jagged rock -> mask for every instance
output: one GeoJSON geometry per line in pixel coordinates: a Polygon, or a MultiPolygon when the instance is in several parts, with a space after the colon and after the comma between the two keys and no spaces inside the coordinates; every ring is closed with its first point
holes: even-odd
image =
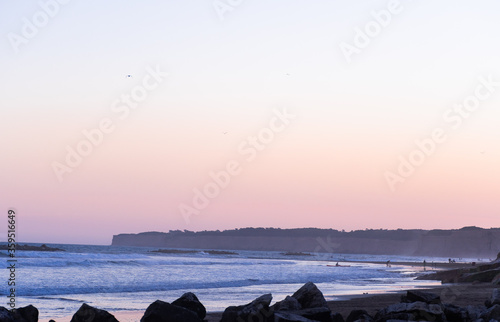
{"type": "Polygon", "coordinates": [[[481,314],[485,311],[485,307],[476,305],[467,305],[465,309],[467,313],[469,320],[474,321],[480,319],[481,314]]]}
{"type": "Polygon", "coordinates": [[[332,315],[332,321],[335,322],[345,322],[344,318],[343,317],[340,313],[336,313],[332,315]]]}
{"type": "Polygon", "coordinates": [[[272,298],[272,294],[265,294],[246,305],[238,306],[231,306],[225,309],[223,313],[222,318],[220,322],[228,322],[251,321],[269,322],[274,320],[274,312],[269,306],[271,302],[272,298]]]}
{"type": "Polygon", "coordinates": [[[283,300],[278,302],[277,302],[272,306],[275,312],[278,311],[290,311],[301,310],[302,308],[301,304],[300,304],[296,298],[288,296],[283,300]]]}
{"type": "Polygon", "coordinates": [[[467,319],[468,315],[466,309],[450,304],[443,304],[442,307],[447,320],[449,321],[460,322],[465,322],[469,319],[467,319]]]}
{"type": "Polygon", "coordinates": [[[486,321],[496,320],[500,320],[500,306],[499,304],[495,304],[497,305],[494,305],[481,314],[480,318],[484,319],[486,321]]]}
{"type": "Polygon", "coordinates": [[[333,320],[333,316],[331,310],[327,307],[315,307],[313,308],[309,308],[296,311],[291,311],[290,313],[296,314],[311,320],[322,322],[332,322],[333,320]]]}
{"type": "Polygon", "coordinates": [[[346,320],[346,322],[357,322],[355,321],[371,322],[375,320],[364,310],[353,310],[349,315],[346,320]]]}
{"type": "Polygon", "coordinates": [[[311,320],[301,316],[289,312],[283,311],[279,312],[275,312],[274,317],[274,322],[316,322],[313,320],[311,320]]]}
{"type": "Polygon", "coordinates": [[[37,308],[32,305],[27,305],[29,306],[18,308],[13,312],[8,309],[4,307],[0,307],[0,322],[38,322],[38,318],[39,312],[37,308]]]}
{"type": "Polygon", "coordinates": [[[491,299],[486,300],[485,305],[488,308],[492,307],[493,305],[500,304],[500,289],[494,289],[490,298],[491,299]]]}
{"type": "Polygon", "coordinates": [[[14,322],[14,320],[12,316],[12,314],[8,309],[4,307],[0,307],[0,321],[3,322],[14,322]]]}
{"type": "Polygon", "coordinates": [[[198,299],[195,294],[194,294],[190,292],[184,294],[178,299],[171,303],[174,305],[180,306],[192,311],[197,314],[199,318],[203,320],[205,318],[206,314],[206,309],[203,305],[198,299]]]}
{"type": "Polygon", "coordinates": [[[304,309],[308,308],[323,307],[328,307],[327,303],[322,293],[313,282],[308,282],[304,285],[291,296],[296,299],[297,299],[300,304],[304,309]]]}
{"type": "Polygon", "coordinates": [[[38,320],[39,312],[37,308],[32,305],[20,308],[16,310],[16,311],[13,315],[15,321],[24,322],[38,322],[38,320]]]}
{"type": "Polygon", "coordinates": [[[440,296],[432,293],[419,291],[415,290],[409,290],[406,295],[401,297],[401,302],[407,303],[418,302],[424,302],[430,304],[439,304],[441,303],[440,296]]]}
{"type": "Polygon", "coordinates": [[[71,322],[118,322],[118,320],[111,314],[107,311],[95,308],[84,303],[79,309],[72,317],[71,322]]]}
{"type": "Polygon", "coordinates": [[[202,322],[202,318],[201,320],[196,313],[186,308],[158,300],[149,305],[140,321],[143,322],[202,322]]]}
{"type": "Polygon", "coordinates": [[[407,320],[411,321],[422,320],[422,319],[435,321],[437,322],[446,321],[446,317],[440,305],[436,304],[428,304],[424,302],[415,302],[411,303],[402,303],[391,305],[379,311],[375,317],[376,321],[387,321],[393,319],[407,320]]]}

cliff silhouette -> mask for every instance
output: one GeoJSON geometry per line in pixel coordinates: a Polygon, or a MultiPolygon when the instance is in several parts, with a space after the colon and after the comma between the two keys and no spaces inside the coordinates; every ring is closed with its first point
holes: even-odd
{"type": "Polygon", "coordinates": [[[332,229],[304,228],[294,229],[264,228],[248,228],[220,231],[204,231],[198,232],[174,230],[167,232],[146,232],[135,234],[121,234],[113,236],[112,245],[119,246],[143,246],[171,248],[242,250],[306,252],[349,254],[403,255],[414,256],[458,257],[479,258],[495,258],[500,249],[500,228],[485,229],[477,227],[465,227],[460,229],[448,230],[423,230],[417,229],[407,230],[399,229],[395,230],[371,229],[346,232],[332,229]]]}

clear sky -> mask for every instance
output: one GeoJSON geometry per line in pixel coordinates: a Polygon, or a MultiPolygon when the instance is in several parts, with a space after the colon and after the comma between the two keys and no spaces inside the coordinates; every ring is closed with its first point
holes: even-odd
{"type": "MultiPolygon", "coordinates": [[[[277,0],[134,1],[54,0],[26,1],[0,0],[0,112],[1,146],[0,211],[16,208],[18,220],[17,230],[20,241],[109,244],[113,234],[149,231],[229,229],[243,227],[315,227],[351,230],[370,228],[458,228],[469,225],[500,227],[500,125],[500,41],[500,4],[493,0],[475,1],[343,1],[277,0]]],[[[7,220],[0,227],[5,240],[7,220]]]]}

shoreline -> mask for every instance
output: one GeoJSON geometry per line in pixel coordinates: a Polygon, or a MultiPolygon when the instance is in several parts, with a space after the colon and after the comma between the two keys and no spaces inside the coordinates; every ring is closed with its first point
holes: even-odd
{"type": "MultiPolygon", "coordinates": [[[[346,319],[352,310],[366,310],[370,315],[374,316],[377,311],[393,304],[399,303],[402,295],[406,294],[407,290],[417,290],[425,292],[433,293],[440,296],[443,303],[448,304],[452,304],[463,307],[470,305],[483,305],[486,300],[490,298],[492,291],[498,286],[488,283],[462,283],[460,284],[443,284],[433,287],[404,289],[374,294],[339,295],[337,300],[328,300],[327,303],[333,313],[339,313],[346,319]]],[[[136,322],[140,320],[144,314],[146,307],[144,310],[108,311],[112,314],[121,322],[136,322]]],[[[220,322],[222,317],[223,311],[217,311],[215,312],[207,312],[205,322],[220,322]]],[[[54,319],[56,322],[69,322],[73,316],[68,316],[54,319]]],[[[243,305],[248,303],[240,303],[243,305]]]]}
{"type": "MultiPolygon", "coordinates": [[[[333,295],[337,300],[327,300],[328,305],[333,313],[341,313],[346,318],[352,310],[359,309],[363,309],[374,315],[376,311],[394,303],[398,303],[402,294],[409,290],[417,290],[434,293],[439,292],[452,293],[463,293],[465,288],[476,288],[475,284],[440,284],[433,287],[425,286],[426,287],[406,288],[396,290],[380,291],[376,293],[366,294],[349,294],[333,295]]],[[[135,310],[107,311],[116,317],[119,322],[134,322],[139,321],[144,314],[146,307],[142,310],[135,310]]],[[[441,270],[474,267],[469,263],[439,263],[426,263],[429,272],[441,270]]],[[[419,268],[418,272],[422,275],[424,266],[423,262],[390,262],[391,267],[410,267],[419,268]]],[[[213,311],[207,313],[206,322],[219,322],[224,311],[213,311]]],[[[386,262],[374,261],[339,261],[339,264],[371,264],[380,265],[386,267],[386,262]]],[[[488,285],[482,285],[482,289],[487,289],[487,291],[481,293],[481,298],[478,303],[481,304],[491,295],[491,290],[495,287],[489,283],[488,285]]],[[[73,315],[53,319],[58,322],[70,322],[73,315]]],[[[329,262],[334,264],[337,262],[329,262]]],[[[240,303],[243,305],[248,303],[240,303]]]]}

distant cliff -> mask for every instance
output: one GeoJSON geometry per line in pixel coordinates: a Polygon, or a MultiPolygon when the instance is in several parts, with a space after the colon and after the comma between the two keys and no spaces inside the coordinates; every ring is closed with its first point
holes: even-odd
{"type": "Polygon", "coordinates": [[[249,228],[221,231],[211,231],[193,232],[189,231],[149,232],[134,234],[121,234],[113,236],[112,245],[123,246],[147,246],[169,248],[213,249],[242,250],[284,251],[295,252],[319,252],[336,253],[429,256],[448,257],[495,258],[500,249],[500,228],[485,229],[476,227],[466,227],[456,230],[362,230],[347,232],[330,229],[305,228],[301,229],[249,228]]]}

